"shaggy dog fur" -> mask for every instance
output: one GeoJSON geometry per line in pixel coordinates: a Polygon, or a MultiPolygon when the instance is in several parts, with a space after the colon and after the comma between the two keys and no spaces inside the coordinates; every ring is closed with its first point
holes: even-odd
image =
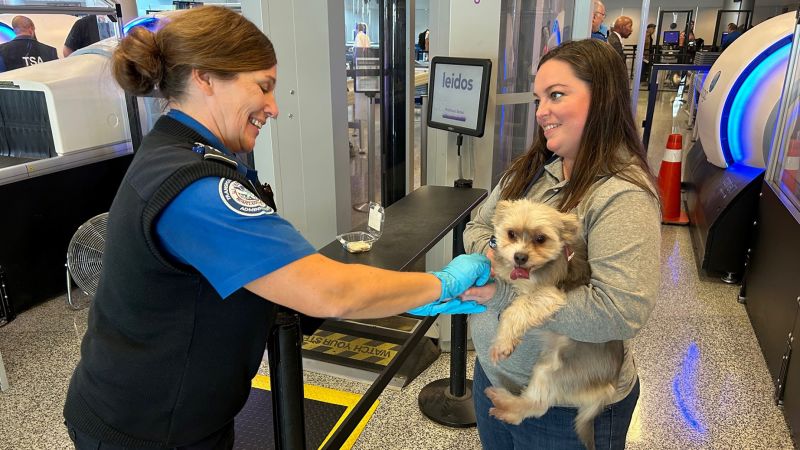
{"type": "MultiPolygon", "coordinates": [[[[498,201],[494,218],[496,246],[494,266],[495,276],[511,284],[516,294],[515,300],[501,313],[498,332],[489,354],[494,363],[508,357],[526,333],[548,321],[567,301],[566,291],[589,283],[590,268],[578,218],[573,214],[564,214],[546,205],[525,200],[498,201]]],[[[574,425],[578,436],[588,449],[594,449],[594,419],[613,398],[623,358],[623,341],[600,343],[578,342],[566,336],[538,329],[534,335],[542,342],[542,349],[526,389],[518,397],[501,388],[488,388],[486,393],[493,403],[490,414],[508,423],[518,424],[528,417],[541,417],[552,405],[572,405],[579,409],[574,425]]]]}

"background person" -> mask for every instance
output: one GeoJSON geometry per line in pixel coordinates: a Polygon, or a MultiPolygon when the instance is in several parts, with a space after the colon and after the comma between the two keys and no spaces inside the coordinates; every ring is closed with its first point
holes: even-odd
{"type": "Polygon", "coordinates": [[[592,32],[591,37],[602,41],[607,41],[608,31],[603,29],[604,27],[603,21],[606,15],[606,9],[603,3],[599,0],[593,0],[593,5],[592,26],[591,28],[592,32]]]}
{"type": "Polygon", "coordinates": [[[722,38],[722,43],[720,51],[724,50],[734,41],[741,36],[742,32],[739,28],[735,23],[729,23],[727,26],[727,30],[728,34],[722,38]]]}
{"type": "Polygon", "coordinates": [[[357,23],[357,33],[355,39],[355,46],[361,48],[369,48],[371,45],[371,41],[369,37],[366,33],[366,23],[357,23]]]}
{"type": "Polygon", "coordinates": [[[276,56],[271,42],[253,23],[225,7],[204,6],[176,13],[156,34],[137,26],[122,41],[112,57],[113,76],[126,91],[141,96],[157,87],[171,107],[143,140],[111,206],[100,284],[89,314],[88,327],[81,346],[81,358],[70,381],[64,411],[68,431],[77,449],[128,448],[232,449],[235,416],[247,400],[251,381],[261,361],[278,304],[315,317],[360,318],[388,316],[411,309],[414,314],[467,313],[485,309],[473,302],[449,301],[475,282],[485,283],[489,276],[489,262],[484,255],[461,255],[438,273],[393,272],[356,264],[343,264],[320,255],[290,224],[276,214],[270,193],[259,182],[255,172],[230,160],[232,153],[251,152],[261,128],[279,113],[274,94],[277,77],[276,56]]]}
{"type": "Polygon", "coordinates": [[[652,23],[647,25],[644,43],[643,62],[642,60],[641,82],[648,82],[649,78],[653,55],[653,36],[656,29],[656,25],[652,23]]]}
{"type": "MultiPolygon", "coordinates": [[[[543,328],[583,342],[625,341],[626,350],[614,402],[595,418],[595,438],[598,449],[622,449],[639,391],[638,378],[628,343],[644,325],[652,311],[659,287],[660,222],[659,199],[630,110],[628,79],[616,53],[610,46],[593,39],[565,43],[546,54],[540,61],[534,84],[534,95],[538,103],[536,119],[540,127],[532,147],[512,163],[463,234],[467,251],[486,253],[492,259],[489,241],[493,233],[492,219],[497,201],[504,199],[527,198],[554,206],[561,211],[578,214],[588,248],[588,259],[592,273],[590,283],[568,292],[566,305],[543,328]]],[[[529,332],[508,359],[493,365],[489,357],[489,349],[496,334],[499,315],[515,296],[510,285],[498,282],[466,291],[464,298],[489,298],[486,313],[470,316],[470,325],[477,358],[473,380],[473,390],[479,436],[484,448],[494,450],[522,448],[584,449],[573,428],[577,409],[567,404],[552,408],[540,418],[528,418],[515,427],[490,416],[491,402],[483,392],[488,386],[502,387],[517,395],[527,385],[540,348],[535,334],[529,332]]]]}
{"type": "Polygon", "coordinates": [[[633,22],[631,18],[627,16],[621,16],[616,19],[608,36],[608,43],[615,49],[625,63],[626,58],[621,40],[627,38],[632,34],[633,28],[633,22]]]}
{"type": "Polygon", "coordinates": [[[58,59],[57,51],[54,47],[38,42],[35,33],[35,26],[32,20],[25,16],[15,16],[12,20],[12,27],[16,35],[14,39],[4,44],[0,45],[0,72],[8,70],[12,70],[58,59]]]}
{"type": "Polygon", "coordinates": [[[73,52],[114,35],[113,28],[116,18],[110,15],[87,15],[77,20],[72,26],[64,44],[62,51],[65,57],[69,56],[73,52]]]}

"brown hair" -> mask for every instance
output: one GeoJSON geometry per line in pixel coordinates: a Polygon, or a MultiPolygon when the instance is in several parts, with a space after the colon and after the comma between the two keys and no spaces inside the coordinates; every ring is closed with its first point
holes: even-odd
{"type": "MultiPolygon", "coordinates": [[[[579,149],[569,182],[566,186],[559,207],[562,212],[570,211],[577,205],[600,176],[617,176],[638,186],[658,198],[653,177],[648,166],[644,149],[636,130],[632,116],[627,74],[622,60],[610,45],[594,39],[566,42],[542,56],[538,68],[551,59],[569,63],[575,76],[588,84],[591,94],[591,99],[587,118],[580,141],[579,149]],[[630,170],[632,166],[638,166],[644,174],[630,170]]],[[[524,154],[514,160],[501,179],[503,200],[523,197],[536,172],[543,166],[552,153],[547,149],[543,129],[539,127],[531,148],[524,154]]]]}
{"type": "Polygon", "coordinates": [[[272,43],[252,22],[227,8],[216,6],[203,6],[178,13],[166,19],[166,24],[156,32],[149,31],[143,27],[134,27],[121,41],[112,58],[112,70],[115,78],[123,89],[135,95],[144,95],[157,88],[166,99],[180,99],[183,95],[192,69],[202,70],[224,79],[234,78],[239,72],[244,72],[268,69],[276,65],[277,61],[272,43]]]}

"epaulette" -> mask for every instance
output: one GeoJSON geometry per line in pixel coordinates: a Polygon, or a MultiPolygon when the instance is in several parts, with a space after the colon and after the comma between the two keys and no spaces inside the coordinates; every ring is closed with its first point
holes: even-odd
{"type": "Polygon", "coordinates": [[[209,145],[197,142],[195,142],[192,150],[197,153],[203,155],[203,159],[222,163],[228,165],[234,169],[238,169],[238,162],[217,149],[209,145]]]}

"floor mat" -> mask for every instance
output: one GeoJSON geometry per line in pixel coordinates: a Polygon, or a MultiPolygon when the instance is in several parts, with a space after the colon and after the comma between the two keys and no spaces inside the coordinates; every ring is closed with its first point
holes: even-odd
{"type": "MultiPolygon", "coordinates": [[[[308,448],[319,448],[347,416],[363,395],[309,385],[304,385],[305,398],[304,403],[306,443],[308,448]]],[[[236,440],[234,450],[266,450],[275,448],[273,427],[271,394],[269,377],[258,375],[253,380],[251,392],[246,404],[236,417],[235,424],[236,440]]],[[[370,409],[357,426],[342,448],[350,450],[378,405],[377,399],[370,409]]]]}

